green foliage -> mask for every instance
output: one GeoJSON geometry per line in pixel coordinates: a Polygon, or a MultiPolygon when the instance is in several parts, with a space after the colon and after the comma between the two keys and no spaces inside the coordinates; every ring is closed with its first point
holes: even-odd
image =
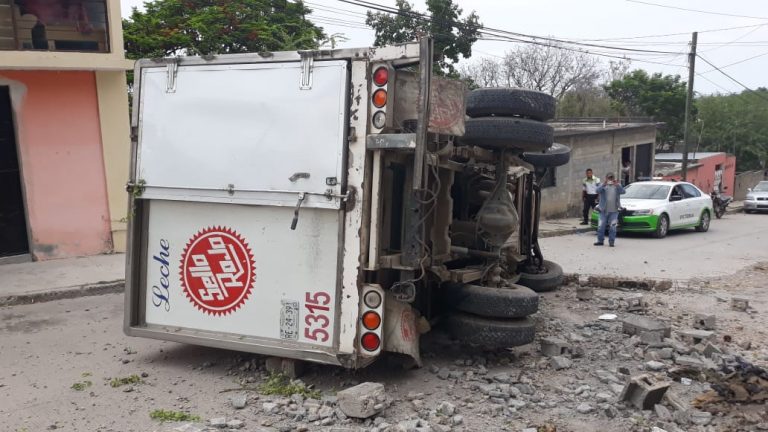
{"type": "Polygon", "coordinates": [[[144,3],[146,12],[134,8],[129,18],[123,20],[126,56],[131,59],[164,57],[178,54],[199,55],[309,49],[314,49],[325,36],[321,28],[307,20],[306,16],[310,11],[301,0],[290,2],[286,0],[155,0],[144,3]]]}
{"type": "Polygon", "coordinates": [[[614,117],[617,113],[605,91],[598,87],[589,87],[585,88],[576,88],[565,93],[557,105],[557,118],[578,117],[614,117]]]}
{"type": "Polygon", "coordinates": [[[659,144],[675,143],[683,138],[683,131],[687,85],[678,75],[664,75],[657,73],[650,75],[645,71],[639,69],[631,72],[618,79],[611,82],[603,87],[614,103],[614,108],[623,116],[649,116],[665,124],[658,134],[659,144]]]}
{"type": "Polygon", "coordinates": [[[175,422],[190,421],[197,422],[202,421],[200,417],[196,415],[192,415],[188,413],[175,411],[166,410],[158,409],[160,410],[155,410],[150,413],[150,418],[164,422],[175,422]]]}
{"type": "Polygon", "coordinates": [[[92,382],[88,380],[83,380],[85,381],[73,383],[70,388],[76,391],[82,391],[92,386],[92,382]]]}
{"type": "Polygon", "coordinates": [[[739,94],[706,96],[697,99],[696,103],[698,110],[698,121],[692,125],[691,136],[700,140],[700,150],[705,151],[725,151],[736,156],[737,170],[742,171],[764,169],[768,163],[768,90],[763,88],[753,93],[745,91],[739,94]]]}
{"type": "Polygon", "coordinates": [[[124,385],[135,384],[139,384],[143,382],[140,376],[134,374],[127,377],[119,378],[115,378],[110,381],[110,387],[116,388],[124,385]]]}
{"type": "Polygon", "coordinates": [[[321,396],[320,392],[311,390],[309,389],[302,383],[290,380],[290,378],[282,374],[273,374],[268,378],[266,382],[261,385],[259,389],[262,394],[267,395],[273,395],[290,396],[294,394],[300,394],[307,398],[319,399],[321,396]]]}
{"type": "Polygon", "coordinates": [[[464,58],[471,58],[473,43],[478,39],[479,31],[482,26],[477,15],[474,11],[462,19],[463,10],[451,0],[426,0],[427,8],[431,18],[414,10],[413,5],[406,0],[395,0],[399,13],[395,15],[381,12],[368,12],[366,23],[374,29],[376,34],[375,45],[380,46],[391,44],[410,42],[416,40],[421,36],[432,36],[434,40],[434,60],[436,64],[436,72],[452,76],[457,76],[454,64],[460,60],[460,56],[464,58]]]}

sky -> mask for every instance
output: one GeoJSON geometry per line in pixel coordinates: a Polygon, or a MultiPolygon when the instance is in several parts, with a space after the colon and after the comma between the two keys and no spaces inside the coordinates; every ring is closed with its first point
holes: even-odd
{"type": "MultiPolygon", "coordinates": [[[[700,94],[741,92],[745,88],[768,87],[768,0],[733,0],[726,2],[719,0],[454,0],[467,14],[473,10],[478,14],[483,25],[490,28],[524,34],[620,48],[614,49],[568,45],[575,48],[631,58],[631,68],[682,76],[687,81],[687,55],[692,32],[698,31],[698,52],[701,57],[696,59],[694,90],[700,94]],[[727,74],[729,78],[705,62],[702,57],[727,74]],[[654,53],[622,50],[628,49],[659,52],[654,53]]],[[[341,33],[350,40],[340,43],[338,47],[362,47],[373,45],[374,32],[364,24],[366,8],[334,0],[305,0],[305,4],[314,10],[310,17],[329,34],[341,33]]],[[[473,56],[466,62],[473,62],[482,57],[500,58],[518,42],[480,40],[473,47],[473,56]]],[[[122,15],[128,16],[132,7],[142,7],[143,0],[122,0],[122,15]]],[[[425,0],[410,0],[418,11],[426,11],[425,0]]],[[[370,1],[379,5],[393,7],[396,0],[370,1]]],[[[612,58],[600,57],[606,65],[612,58]]]]}

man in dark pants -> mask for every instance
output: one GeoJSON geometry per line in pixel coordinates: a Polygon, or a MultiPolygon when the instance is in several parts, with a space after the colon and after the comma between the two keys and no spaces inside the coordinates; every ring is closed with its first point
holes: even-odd
{"type": "Polygon", "coordinates": [[[600,183],[600,179],[593,176],[593,173],[592,169],[586,169],[586,178],[582,179],[583,219],[580,225],[585,225],[589,224],[590,209],[597,207],[596,206],[598,195],[597,188],[600,183]]]}

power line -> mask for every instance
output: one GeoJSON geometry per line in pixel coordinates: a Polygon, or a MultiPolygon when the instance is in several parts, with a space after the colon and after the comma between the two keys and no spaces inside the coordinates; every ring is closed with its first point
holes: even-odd
{"type": "MultiPolygon", "coordinates": [[[[768,51],[764,53],[760,54],[744,59],[731,63],[721,67],[721,69],[723,69],[739,64],[758,58],[768,55],[768,51]]],[[[710,70],[702,72],[704,74],[712,72],[716,70],[717,69],[710,69],[710,70]]]]}
{"type": "Polygon", "coordinates": [[[738,84],[746,90],[751,93],[752,93],[765,100],[768,101],[768,97],[765,96],[759,92],[757,92],[747,86],[734,78],[730,75],[723,71],[705,58],[700,55],[698,55],[699,58],[719,72],[734,82],[738,84]]]}
{"type": "MultiPolygon", "coordinates": [[[[598,39],[573,39],[580,41],[593,41],[597,42],[606,41],[621,41],[639,39],[661,38],[664,37],[675,36],[690,35],[691,32],[685,32],[683,33],[673,33],[663,34],[649,35],[626,37],[618,37],[598,39]]],[[[768,23],[760,24],[721,28],[698,31],[698,33],[720,32],[755,27],[762,27],[768,25],[768,23]]],[[[687,41],[683,43],[687,43],[687,41]]]]}
{"type": "Polygon", "coordinates": [[[761,28],[758,27],[753,29],[741,36],[735,39],[729,43],[724,44],[721,46],[715,47],[708,50],[701,52],[710,52],[732,44],[733,43],[737,42],[742,39],[748,36],[761,28]]]}
{"type": "Polygon", "coordinates": [[[722,90],[723,90],[728,93],[733,93],[732,91],[725,88],[713,81],[708,78],[704,75],[700,73],[696,73],[696,75],[704,79],[722,90]]]}
{"type": "Polygon", "coordinates": [[[768,17],[761,17],[745,15],[732,14],[717,12],[692,9],[666,5],[660,4],[637,0],[625,0],[629,2],[647,5],[665,8],[678,10],[692,12],[714,15],[753,19],[768,20],[768,17]]]}

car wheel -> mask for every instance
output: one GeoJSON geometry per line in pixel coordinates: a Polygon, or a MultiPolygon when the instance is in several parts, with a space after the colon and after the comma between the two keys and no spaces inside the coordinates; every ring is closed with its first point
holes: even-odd
{"type": "Polygon", "coordinates": [[[540,121],[544,121],[554,118],[556,110],[556,99],[548,94],[537,91],[513,88],[483,88],[469,92],[466,101],[466,114],[471,117],[504,116],[516,116],[525,117],[540,121]]]}
{"type": "Polygon", "coordinates": [[[544,151],[552,145],[554,140],[554,131],[550,125],[536,121],[513,117],[483,117],[467,119],[465,123],[465,133],[459,142],[466,145],[472,145],[484,148],[501,150],[508,149],[522,151],[544,151]]]}
{"type": "Polygon", "coordinates": [[[669,219],[666,214],[662,214],[659,218],[656,230],[653,237],[660,238],[664,238],[668,234],[669,228],[669,219]]]}
{"type": "Polygon", "coordinates": [[[535,167],[548,168],[561,166],[567,164],[570,159],[571,149],[565,145],[557,143],[553,143],[548,149],[542,152],[526,152],[522,154],[521,159],[529,163],[535,167]]]}
{"type": "Polygon", "coordinates": [[[513,319],[509,320],[486,318],[465,313],[457,312],[447,316],[446,323],[449,331],[455,338],[464,343],[478,345],[489,348],[505,348],[525,345],[533,342],[535,337],[535,323],[529,318],[513,319]]]}
{"type": "Polygon", "coordinates": [[[537,292],[546,292],[555,290],[563,284],[564,276],[561,266],[556,263],[550,261],[544,260],[542,266],[544,270],[543,272],[539,273],[520,272],[520,278],[517,283],[527,287],[537,292]]]}
{"type": "Polygon", "coordinates": [[[455,309],[481,316],[493,318],[522,318],[538,312],[539,298],[537,293],[527,287],[513,284],[512,286],[499,288],[467,284],[460,284],[448,287],[449,300],[455,309]]]}
{"type": "Polygon", "coordinates": [[[711,218],[710,214],[708,210],[704,210],[701,216],[699,225],[694,229],[699,232],[707,232],[709,228],[711,220],[711,218]]]}
{"type": "Polygon", "coordinates": [[[745,209],[744,212],[747,214],[749,214],[754,213],[752,212],[754,211],[745,209]]]}

